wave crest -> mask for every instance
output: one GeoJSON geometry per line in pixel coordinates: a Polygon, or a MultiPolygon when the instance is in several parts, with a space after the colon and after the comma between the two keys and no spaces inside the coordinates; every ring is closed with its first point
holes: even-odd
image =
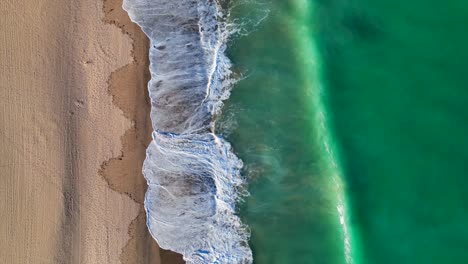
{"type": "Polygon", "coordinates": [[[153,140],[148,148],[143,170],[149,186],[145,201],[148,229],[161,247],[181,253],[188,263],[252,263],[252,254],[248,245],[249,233],[235,213],[235,205],[239,199],[244,180],[239,173],[243,163],[234,154],[229,143],[214,134],[214,122],[222,107],[223,100],[227,99],[235,79],[231,77],[231,62],[224,54],[230,26],[226,22],[226,15],[218,2],[211,0],[124,0],[124,7],[132,20],[139,25],[150,39],[150,65],[151,79],[148,85],[152,105],[151,116],[153,128],[153,140]]]}

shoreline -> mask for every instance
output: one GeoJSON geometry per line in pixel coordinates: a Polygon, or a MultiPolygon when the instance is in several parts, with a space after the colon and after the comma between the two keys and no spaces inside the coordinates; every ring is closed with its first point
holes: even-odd
{"type": "Polygon", "coordinates": [[[103,0],[104,22],[114,25],[131,38],[133,48],[131,54],[134,61],[114,71],[109,78],[109,94],[113,97],[113,102],[123,113],[125,117],[132,121],[132,127],[122,135],[122,153],[118,156],[102,163],[100,174],[106,181],[111,189],[128,196],[141,206],[138,216],[134,219],[129,227],[130,238],[120,256],[121,263],[147,263],[152,259],[159,259],[159,263],[184,263],[181,255],[167,250],[161,249],[150,235],[146,226],[146,213],[144,209],[144,198],[147,188],[147,184],[142,173],[143,163],[146,156],[146,149],[151,141],[152,125],[151,127],[150,112],[151,108],[147,86],[150,79],[149,64],[149,40],[139,27],[129,19],[128,15],[122,7],[122,0],[103,0]],[[132,84],[137,88],[135,90],[127,89],[126,85],[133,85],[125,79],[137,76],[136,83],[132,84]],[[139,175],[130,183],[121,184],[127,174],[139,175]],[[137,98],[136,102],[128,102],[128,92],[135,92],[137,98]]]}

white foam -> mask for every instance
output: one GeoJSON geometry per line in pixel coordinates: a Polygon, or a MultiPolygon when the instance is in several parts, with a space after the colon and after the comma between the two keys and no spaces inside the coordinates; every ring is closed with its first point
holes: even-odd
{"type": "Polygon", "coordinates": [[[252,254],[248,245],[249,233],[235,213],[235,206],[239,199],[244,181],[240,174],[242,163],[234,154],[229,143],[214,134],[214,120],[222,107],[223,101],[229,97],[230,88],[234,82],[230,72],[231,63],[224,53],[229,32],[225,14],[216,1],[208,0],[124,0],[124,7],[132,20],[140,26],[150,39],[150,62],[151,80],[148,84],[152,106],[151,117],[154,130],[153,140],[148,148],[143,170],[149,186],[145,201],[148,228],[161,247],[183,254],[186,263],[252,263],[252,254]]]}

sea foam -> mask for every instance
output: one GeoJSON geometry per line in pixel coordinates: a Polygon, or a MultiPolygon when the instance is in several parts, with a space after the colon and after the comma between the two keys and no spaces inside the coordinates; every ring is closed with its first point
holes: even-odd
{"type": "Polygon", "coordinates": [[[234,154],[229,143],[214,134],[215,117],[219,114],[224,100],[228,98],[234,79],[230,70],[231,63],[224,53],[230,32],[225,13],[218,2],[207,0],[125,0],[123,5],[132,20],[139,25],[150,39],[150,65],[151,79],[148,86],[152,105],[151,116],[153,128],[153,140],[149,145],[143,171],[149,187],[146,194],[145,207],[147,214],[147,224],[151,234],[162,248],[182,253],[187,263],[252,263],[252,254],[248,245],[249,233],[235,213],[235,206],[239,199],[244,181],[240,173],[242,162],[234,154]]]}

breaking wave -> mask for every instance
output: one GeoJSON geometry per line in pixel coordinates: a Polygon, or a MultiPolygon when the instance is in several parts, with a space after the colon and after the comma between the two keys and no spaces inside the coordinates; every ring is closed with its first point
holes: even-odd
{"type": "MultiPolygon", "coordinates": [[[[230,90],[236,79],[231,72],[231,61],[225,56],[226,43],[230,35],[236,33],[236,28],[227,23],[227,12],[222,7],[223,3],[210,0],[125,0],[123,5],[132,20],[139,25],[150,39],[150,65],[151,79],[148,86],[152,105],[151,116],[153,128],[153,140],[149,145],[143,171],[149,187],[146,194],[145,207],[147,214],[147,224],[151,234],[162,248],[182,253],[187,263],[252,263],[252,253],[248,245],[249,232],[235,213],[236,205],[242,195],[246,193],[243,189],[244,180],[241,176],[242,161],[235,156],[229,143],[215,134],[214,127],[215,118],[220,112],[224,100],[229,97],[230,90]]],[[[246,29],[237,31],[238,34],[244,34],[246,29]]]]}

